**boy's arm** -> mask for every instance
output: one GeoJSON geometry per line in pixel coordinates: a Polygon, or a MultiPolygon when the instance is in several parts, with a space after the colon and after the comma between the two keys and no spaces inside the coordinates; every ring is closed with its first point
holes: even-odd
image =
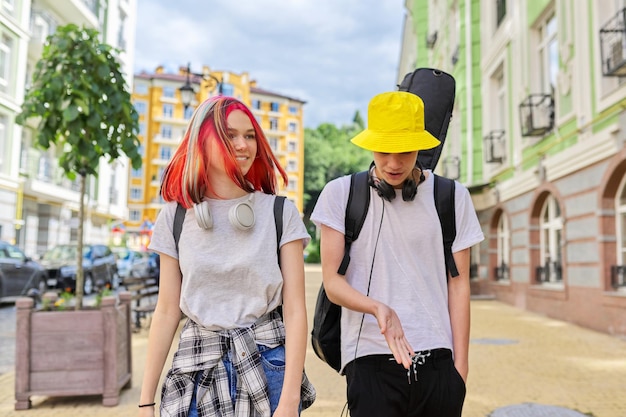
{"type": "Polygon", "coordinates": [[[469,341],[470,333],[470,287],[469,280],[470,248],[468,248],[453,254],[454,259],[459,273],[458,277],[448,277],[448,305],[452,332],[455,366],[465,382],[467,380],[468,370],[469,341]]]}

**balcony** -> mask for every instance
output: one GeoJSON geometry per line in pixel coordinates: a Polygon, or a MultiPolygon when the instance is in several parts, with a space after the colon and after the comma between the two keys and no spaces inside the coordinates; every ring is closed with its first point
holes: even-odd
{"type": "Polygon", "coordinates": [[[451,179],[458,180],[460,177],[460,158],[456,156],[448,156],[443,159],[443,176],[451,179]]]}
{"type": "Polygon", "coordinates": [[[617,290],[622,289],[626,290],[626,265],[611,265],[611,284],[613,288],[617,290]]]}
{"type": "Polygon", "coordinates": [[[542,136],[551,131],[554,125],[554,100],[551,94],[531,94],[521,103],[519,107],[521,130],[522,136],[526,137],[531,136],[542,136]]]}
{"type": "Polygon", "coordinates": [[[509,279],[509,267],[506,263],[502,262],[499,266],[495,267],[495,273],[494,273],[496,281],[508,281],[509,279]]]}
{"type": "Polygon", "coordinates": [[[602,67],[602,73],[606,76],[614,76],[619,77],[626,76],[626,7],[620,11],[603,26],[600,30],[600,44],[602,67]]]}
{"type": "Polygon", "coordinates": [[[43,10],[51,9],[55,15],[63,17],[63,21],[72,22],[79,26],[83,25],[89,28],[100,29],[100,8],[98,0],[42,0],[38,3],[38,7],[43,10]]]}
{"type": "Polygon", "coordinates": [[[557,261],[551,262],[547,261],[543,266],[537,266],[535,279],[538,284],[549,283],[562,283],[562,267],[561,263],[557,261]]]}
{"type": "Polygon", "coordinates": [[[484,146],[485,158],[486,163],[502,163],[505,158],[505,139],[504,141],[505,131],[503,130],[493,130],[483,137],[484,146]]]}

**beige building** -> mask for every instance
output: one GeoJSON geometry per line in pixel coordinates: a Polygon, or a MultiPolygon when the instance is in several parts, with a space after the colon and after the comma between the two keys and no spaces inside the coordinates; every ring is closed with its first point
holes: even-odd
{"type": "MultiPolygon", "coordinates": [[[[59,154],[52,149],[44,151],[35,148],[36,124],[23,127],[15,123],[15,116],[19,114],[26,90],[29,86],[35,66],[41,56],[47,36],[55,32],[57,27],[71,23],[98,30],[104,42],[121,50],[119,57],[122,70],[127,74],[132,74],[134,51],[136,0],[5,0],[0,2],[0,239],[17,244],[30,256],[38,255],[54,245],[76,241],[78,222],[79,196],[77,184],[64,176],[58,164],[59,154]]],[[[89,177],[84,228],[85,243],[109,243],[111,221],[127,217],[126,200],[127,160],[121,157],[113,165],[101,160],[98,178],[89,177]]],[[[130,85],[133,80],[129,77],[126,81],[130,85]]]]}
{"type": "Polygon", "coordinates": [[[190,118],[198,104],[214,95],[221,94],[236,97],[249,106],[263,129],[273,150],[289,177],[289,185],[279,184],[279,194],[287,196],[302,212],[303,204],[304,150],[303,101],[257,87],[257,83],[245,72],[240,74],[224,71],[213,71],[205,65],[201,72],[190,71],[188,67],[180,67],[177,73],[168,73],[160,66],[152,73],[143,72],[135,75],[133,95],[133,101],[140,117],[140,138],[142,146],[143,164],[139,170],[130,169],[128,195],[129,216],[123,231],[129,246],[141,249],[146,247],[150,238],[152,225],[164,202],[160,196],[160,180],[166,166],[181,141],[190,118]],[[180,92],[189,91],[189,102],[185,104],[186,97],[180,92]]]}

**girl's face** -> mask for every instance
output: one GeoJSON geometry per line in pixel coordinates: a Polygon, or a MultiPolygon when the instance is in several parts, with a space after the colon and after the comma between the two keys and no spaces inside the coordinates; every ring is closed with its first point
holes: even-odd
{"type": "MultiPolygon", "coordinates": [[[[235,152],[235,156],[243,175],[246,175],[254,162],[257,152],[257,145],[256,134],[252,123],[246,114],[240,110],[234,110],[227,116],[227,129],[228,137],[235,152]]],[[[214,158],[211,165],[224,171],[224,162],[220,159],[214,158]]],[[[211,146],[218,146],[215,142],[211,140],[211,146]]],[[[219,154],[211,151],[211,155],[216,156],[219,154]]]]}
{"type": "Polygon", "coordinates": [[[387,183],[395,188],[401,188],[403,183],[412,173],[415,166],[417,155],[417,151],[412,152],[398,153],[397,154],[374,152],[373,154],[375,165],[375,175],[381,180],[385,180],[387,183]]]}

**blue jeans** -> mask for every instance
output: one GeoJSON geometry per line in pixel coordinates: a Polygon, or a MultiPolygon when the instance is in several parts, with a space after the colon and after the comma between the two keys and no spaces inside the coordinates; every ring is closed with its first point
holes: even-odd
{"type": "MultiPolygon", "coordinates": [[[[263,345],[257,345],[258,349],[261,355],[261,364],[265,374],[268,386],[271,414],[275,413],[280,397],[284,378],[285,364],[285,349],[283,345],[273,348],[269,348],[263,345]]],[[[231,351],[223,357],[223,361],[229,380],[230,394],[234,406],[237,383],[236,375],[231,360],[231,351]]],[[[188,417],[198,417],[196,395],[197,387],[201,374],[199,373],[196,378],[196,386],[191,401],[188,417]]]]}

